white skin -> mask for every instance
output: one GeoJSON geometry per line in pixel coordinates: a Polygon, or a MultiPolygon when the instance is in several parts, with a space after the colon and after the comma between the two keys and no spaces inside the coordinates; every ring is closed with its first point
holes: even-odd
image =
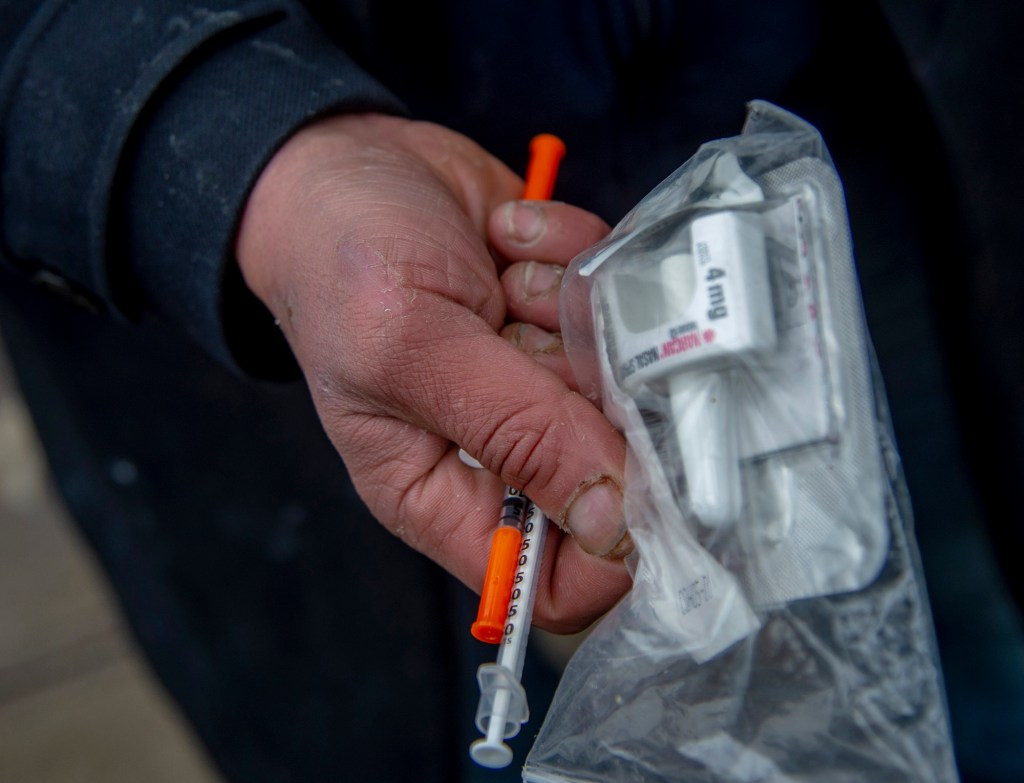
{"type": "Polygon", "coordinates": [[[557,524],[545,548],[534,622],[552,631],[577,631],[612,606],[630,585],[621,557],[632,548],[622,520],[624,441],[602,414],[577,392],[558,334],[558,286],[561,270],[573,256],[605,235],[609,227],[589,212],[557,202],[518,202],[522,179],[469,139],[437,125],[380,115],[362,114],[324,119],[298,132],[274,157],[254,187],[239,230],[235,251],[247,284],[277,318],[304,373],[322,423],[369,508],[387,529],[479,591],[505,483],[521,489],[557,524]],[[461,446],[488,469],[472,470],[457,458],[461,446]]]}

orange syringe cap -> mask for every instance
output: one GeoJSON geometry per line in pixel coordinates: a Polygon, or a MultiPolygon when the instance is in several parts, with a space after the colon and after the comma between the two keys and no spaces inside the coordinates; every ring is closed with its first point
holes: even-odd
{"type": "Polygon", "coordinates": [[[497,528],[493,536],[480,601],[477,618],[471,627],[471,634],[480,641],[497,644],[502,638],[506,624],[509,602],[521,552],[522,540],[522,532],[514,526],[503,525],[497,528]]]}
{"type": "Polygon", "coordinates": [[[525,187],[522,198],[529,200],[547,200],[551,198],[560,163],[565,154],[566,148],[562,140],[555,135],[544,133],[536,136],[531,140],[525,187]]]}

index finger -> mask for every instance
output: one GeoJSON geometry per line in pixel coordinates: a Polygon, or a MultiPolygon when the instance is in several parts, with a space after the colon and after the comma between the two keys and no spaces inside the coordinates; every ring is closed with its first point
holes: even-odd
{"type": "MultiPolygon", "coordinates": [[[[572,533],[584,550],[600,556],[613,551],[625,535],[622,494],[625,453],[624,439],[586,398],[571,390],[556,373],[544,367],[502,339],[488,322],[442,291],[419,290],[412,296],[394,291],[388,294],[387,328],[370,330],[358,345],[357,355],[335,355],[326,377],[344,380],[339,388],[348,400],[354,387],[366,400],[373,400],[378,413],[418,426],[459,445],[508,484],[524,491],[547,515],[572,533]]],[[[313,384],[318,389],[325,387],[322,381],[313,384]]]]}
{"type": "Polygon", "coordinates": [[[604,237],[611,229],[600,217],[578,207],[561,202],[517,200],[504,203],[492,212],[488,222],[488,239],[493,248],[506,260],[512,263],[531,260],[566,265],[572,258],[604,237]]]}

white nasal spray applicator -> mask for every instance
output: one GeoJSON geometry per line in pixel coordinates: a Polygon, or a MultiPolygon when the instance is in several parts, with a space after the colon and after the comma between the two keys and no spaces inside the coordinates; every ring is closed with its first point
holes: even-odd
{"type": "Polygon", "coordinates": [[[733,204],[755,204],[764,199],[759,187],[741,172],[731,155],[717,160],[707,182],[725,185],[722,195],[735,193],[736,199],[720,198],[713,205],[734,208],[700,211],[661,248],[648,246],[631,255],[631,242],[618,247],[602,261],[611,261],[598,286],[607,347],[616,381],[622,390],[634,397],[643,385],[667,392],[685,477],[690,508],[708,528],[734,523],[743,509],[732,376],[744,360],[775,347],[776,339],[766,248],[760,213],[756,208],[736,209],[733,204]]]}

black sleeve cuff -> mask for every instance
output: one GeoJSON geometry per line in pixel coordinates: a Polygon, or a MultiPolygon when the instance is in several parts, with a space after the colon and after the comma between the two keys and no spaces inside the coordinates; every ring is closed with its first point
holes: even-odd
{"type": "Polygon", "coordinates": [[[287,2],[207,3],[202,11],[170,0],[139,3],[114,1],[44,5],[5,67],[7,107],[4,118],[4,251],[26,266],[49,268],[97,295],[116,311],[134,317],[151,308],[181,327],[221,361],[255,375],[274,376],[290,370],[290,354],[262,306],[246,291],[233,260],[234,237],[246,197],[263,167],[283,142],[302,125],[329,112],[370,110],[400,113],[403,106],[348,59],[298,6],[287,2]]]}

